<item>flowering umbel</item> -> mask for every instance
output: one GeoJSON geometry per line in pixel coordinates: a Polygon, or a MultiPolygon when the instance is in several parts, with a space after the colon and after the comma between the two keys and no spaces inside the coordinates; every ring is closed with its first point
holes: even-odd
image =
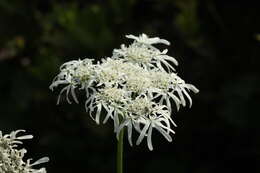
{"type": "Polygon", "coordinates": [[[132,138],[132,131],[135,130],[140,134],[135,144],[139,145],[146,136],[148,148],[153,151],[152,138],[154,128],[165,137],[170,143],[172,140],[171,134],[175,134],[171,127],[176,125],[171,117],[172,112],[172,108],[175,104],[177,112],[181,106],[185,107],[188,101],[190,108],[192,104],[192,100],[189,94],[189,91],[196,93],[200,91],[193,85],[187,83],[178,76],[173,65],[178,66],[177,60],[167,54],[167,49],[161,51],[153,45],[159,44],[171,45],[168,41],[157,37],[151,38],[144,34],[139,36],[127,35],[126,37],[135,41],[129,46],[122,44],[120,49],[114,49],[112,57],[104,59],[96,64],[91,59],[75,60],[63,64],[60,68],[60,73],[54,78],[53,82],[50,86],[51,90],[60,85],[64,85],[64,87],[60,92],[58,99],[58,104],[60,101],[61,94],[65,92],[68,103],[71,103],[71,97],[78,104],[78,100],[74,89],[85,92],[86,96],[85,106],[86,110],[98,125],[100,122],[102,109],[107,113],[103,119],[104,124],[110,119],[114,121],[114,131],[118,137],[122,128],[127,128],[128,136],[128,140],[131,146],[133,145],[132,138]]]}
{"type": "Polygon", "coordinates": [[[48,157],[44,157],[32,163],[31,162],[32,159],[28,159],[27,161],[24,161],[23,158],[27,150],[23,148],[22,149],[18,149],[18,144],[22,144],[22,140],[34,138],[33,137],[32,135],[28,135],[18,136],[16,135],[20,132],[24,132],[24,130],[18,130],[5,135],[2,134],[2,131],[0,131],[0,172],[3,173],[46,173],[46,169],[44,168],[36,169],[32,167],[34,166],[43,163],[48,162],[49,158],[48,157]]]}

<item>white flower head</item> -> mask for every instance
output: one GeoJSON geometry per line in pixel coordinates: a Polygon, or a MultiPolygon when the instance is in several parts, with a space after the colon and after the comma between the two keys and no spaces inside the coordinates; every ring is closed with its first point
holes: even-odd
{"type": "Polygon", "coordinates": [[[107,58],[108,59],[103,59],[102,63],[96,68],[98,83],[99,81],[99,85],[111,85],[115,84],[116,85],[122,83],[122,82],[124,79],[124,73],[126,66],[123,61],[119,59],[115,59],[107,58]]]}
{"type": "Polygon", "coordinates": [[[18,145],[22,145],[22,140],[34,138],[33,137],[32,135],[28,135],[18,136],[16,135],[20,132],[24,132],[24,130],[18,130],[5,135],[2,134],[2,131],[0,131],[0,172],[3,173],[46,173],[46,169],[44,168],[37,169],[33,168],[33,166],[44,163],[49,161],[49,157],[44,157],[32,163],[31,162],[31,158],[26,161],[23,160],[23,158],[26,152],[27,152],[26,149],[18,149],[18,145]]]}
{"type": "Polygon", "coordinates": [[[172,57],[167,55],[168,50],[166,48],[162,51],[151,45],[157,43],[163,43],[167,41],[165,40],[159,39],[158,37],[154,38],[148,38],[144,33],[142,36],[138,37],[131,35],[125,36],[128,38],[132,38],[136,40],[130,45],[128,46],[122,44],[120,49],[114,49],[112,58],[122,58],[126,61],[138,64],[138,65],[143,67],[147,69],[151,69],[158,68],[162,71],[166,71],[167,70],[168,72],[175,71],[175,69],[172,65],[178,65],[178,63],[176,59],[172,57]]]}
{"type": "Polygon", "coordinates": [[[123,44],[120,49],[113,49],[113,57],[104,59],[96,64],[93,64],[92,60],[85,59],[67,62],[60,67],[60,72],[51,85],[50,90],[60,85],[66,85],[61,91],[58,100],[59,101],[61,94],[66,91],[67,101],[71,103],[69,96],[70,92],[75,102],[78,102],[75,92],[77,88],[81,91],[85,92],[86,96],[85,106],[86,110],[98,125],[102,118],[104,123],[111,119],[114,123],[114,131],[118,137],[122,129],[126,128],[128,133],[128,140],[130,145],[133,146],[132,138],[132,134],[134,130],[139,134],[136,144],[139,145],[146,136],[147,140],[148,149],[153,150],[152,139],[152,133],[154,128],[167,139],[170,143],[172,139],[171,135],[175,133],[171,128],[176,126],[170,115],[174,112],[172,108],[175,106],[177,111],[182,107],[187,106],[187,99],[191,108],[192,100],[189,91],[196,93],[200,91],[193,85],[187,83],[176,74],[173,65],[178,65],[177,59],[167,55],[168,49],[161,51],[152,45],[160,43],[168,45],[171,44],[167,40],[161,39],[157,37],[151,38],[144,34],[137,37],[130,34],[125,37],[135,40],[129,47],[123,44]],[[101,117],[105,114],[104,118],[101,117]]]}
{"type": "Polygon", "coordinates": [[[142,69],[142,70],[133,71],[129,72],[127,76],[125,85],[126,89],[132,92],[139,94],[146,92],[147,89],[152,85],[151,82],[150,77],[149,79],[149,74],[147,70],[142,69]]]}
{"type": "Polygon", "coordinates": [[[172,139],[170,135],[170,133],[174,133],[174,132],[171,128],[171,124],[175,126],[176,126],[170,116],[170,112],[166,106],[155,103],[145,96],[137,98],[127,105],[127,110],[125,115],[125,119],[116,131],[118,136],[121,130],[124,126],[127,126],[128,130],[128,139],[131,146],[132,144],[131,134],[132,128],[133,126],[140,134],[136,142],[137,146],[141,143],[145,136],[147,136],[147,143],[150,150],[153,150],[152,141],[152,132],[153,128],[157,129],[168,141],[172,141],[172,139]],[[143,125],[142,129],[139,127],[143,125]]]}
{"type": "MultiPolygon", "coordinates": [[[[82,60],[78,59],[80,60],[75,60],[64,63],[60,68],[60,73],[54,78],[53,83],[48,87],[52,90],[60,85],[66,85],[61,91],[58,98],[57,103],[58,105],[59,103],[61,94],[66,91],[66,97],[67,101],[71,104],[71,102],[69,98],[69,94],[70,92],[75,102],[78,103],[78,100],[75,91],[76,87],[77,88],[88,90],[89,88],[94,89],[90,86],[95,82],[95,73],[94,69],[95,67],[92,63],[92,59],[86,59],[82,60]]],[[[86,91],[87,93],[88,95],[88,91],[86,91]]]]}
{"type": "Polygon", "coordinates": [[[159,37],[149,38],[146,34],[142,33],[144,34],[139,35],[139,37],[135,36],[130,34],[131,35],[126,35],[126,37],[130,39],[134,39],[136,42],[144,44],[148,44],[149,45],[161,43],[166,45],[170,45],[170,42],[164,39],[160,39],[159,37]]]}

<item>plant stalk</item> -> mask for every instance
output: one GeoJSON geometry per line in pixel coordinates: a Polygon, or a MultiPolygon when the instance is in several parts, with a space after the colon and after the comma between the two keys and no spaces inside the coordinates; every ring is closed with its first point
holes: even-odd
{"type": "Polygon", "coordinates": [[[123,144],[124,132],[124,128],[122,128],[122,130],[120,132],[118,141],[117,146],[117,173],[123,173],[123,144]]]}

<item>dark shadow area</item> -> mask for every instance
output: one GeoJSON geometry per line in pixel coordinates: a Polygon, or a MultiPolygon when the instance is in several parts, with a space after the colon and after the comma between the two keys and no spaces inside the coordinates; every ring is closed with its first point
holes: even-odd
{"type": "MultiPolygon", "coordinates": [[[[177,173],[205,173],[260,172],[260,141],[259,128],[260,116],[258,108],[259,104],[260,92],[259,68],[260,64],[260,12],[259,7],[256,3],[244,1],[160,0],[145,0],[141,1],[133,0],[103,0],[78,1],[70,0],[66,1],[58,0],[23,0],[17,1],[0,0],[0,130],[6,133],[18,129],[24,129],[35,136],[33,140],[25,142],[25,146],[28,150],[27,158],[39,158],[45,156],[50,156],[50,162],[44,165],[49,173],[74,173],[78,172],[111,173],[115,172],[116,141],[112,122],[105,124],[97,125],[84,110],[84,97],[80,99],[80,104],[69,104],[64,100],[57,107],[56,100],[59,92],[51,92],[48,87],[57,73],[61,64],[70,60],[82,58],[93,58],[97,61],[107,56],[111,56],[114,48],[119,48],[121,43],[130,43],[124,36],[128,34],[138,35],[144,33],[150,36],[156,36],[170,40],[169,54],[176,58],[180,64],[177,70],[180,76],[200,89],[200,93],[193,96],[193,105],[191,109],[186,108],[174,113],[173,118],[178,126],[172,143],[168,143],[163,137],[155,133],[153,137],[154,151],[150,152],[144,142],[139,146],[131,146],[125,141],[125,173],[156,173],[160,172],[177,173]]],[[[135,140],[138,134],[134,134],[135,140]]]]}

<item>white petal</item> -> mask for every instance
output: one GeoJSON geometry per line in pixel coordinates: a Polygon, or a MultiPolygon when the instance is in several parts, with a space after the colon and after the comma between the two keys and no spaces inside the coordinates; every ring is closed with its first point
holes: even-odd
{"type": "Polygon", "coordinates": [[[177,86],[176,90],[181,100],[182,105],[185,107],[186,106],[186,102],[180,88],[178,87],[177,86]]]}
{"type": "Polygon", "coordinates": [[[64,80],[57,80],[59,81],[54,81],[49,87],[49,89],[53,91],[54,87],[56,87],[61,84],[68,84],[68,81],[64,80]]]}
{"type": "MultiPolygon", "coordinates": [[[[16,139],[18,137],[16,137],[19,132],[25,132],[25,130],[15,130],[17,131],[12,131],[9,136],[10,136],[11,139],[16,139]]],[[[5,136],[6,136],[6,135],[5,134],[5,136]]]]}
{"type": "Polygon", "coordinates": [[[165,60],[161,58],[160,60],[162,64],[163,63],[164,64],[168,71],[168,72],[175,71],[175,68],[171,65],[165,60]]]}
{"type": "Polygon", "coordinates": [[[65,87],[60,91],[57,101],[57,106],[59,104],[61,95],[66,89],[67,91],[69,86],[67,86],[65,87]]]}
{"type": "Polygon", "coordinates": [[[152,139],[152,131],[153,127],[152,122],[151,124],[148,131],[147,142],[149,150],[152,151],[153,149],[152,142],[151,137],[152,139]]]}
{"type": "MultiPolygon", "coordinates": [[[[170,132],[174,134],[176,133],[170,128],[171,127],[167,125],[167,126],[164,125],[160,122],[156,122],[157,126],[163,127],[162,128],[167,130],[167,132],[170,132]]],[[[160,121],[165,121],[163,120],[162,120],[160,121]]]]}
{"type": "Polygon", "coordinates": [[[108,109],[108,108],[104,106],[107,111],[107,114],[104,120],[103,119],[103,124],[104,124],[109,120],[107,119],[112,118],[113,119],[112,111],[113,113],[114,109],[115,108],[110,107],[110,109],[108,109]]]}
{"type": "Polygon", "coordinates": [[[131,34],[130,35],[126,35],[126,38],[137,40],[139,38],[131,34]]]}
{"type": "Polygon", "coordinates": [[[48,157],[44,157],[38,160],[32,164],[31,165],[31,166],[40,164],[44,163],[49,162],[49,158],[48,157]]]}
{"type": "Polygon", "coordinates": [[[185,84],[189,87],[187,88],[191,90],[195,93],[198,93],[199,91],[194,85],[190,84],[185,84]]]}
{"type": "Polygon", "coordinates": [[[149,127],[150,123],[148,121],[143,128],[140,135],[139,136],[137,140],[136,145],[139,145],[143,139],[149,127]]]}
{"type": "Polygon", "coordinates": [[[182,90],[185,95],[188,99],[190,104],[189,106],[191,109],[192,104],[192,100],[188,93],[187,92],[183,87],[182,90]]]}
{"type": "Polygon", "coordinates": [[[73,86],[71,86],[71,93],[75,102],[78,104],[79,103],[77,97],[75,93],[75,87],[73,86]]]}
{"type": "Polygon", "coordinates": [[[132,121],[134,122],[132,122],[135,129],[137,131],[140,133],[141,133],[140,123],[139,123],[132,121]]]}
{"type": "Polygon", "coordinates": [[[168,108],[170,113],[172,112],[171,108],[171,104],[168,96],[167,98],[166,96],[165,101],[166,99],[166,104],[168,108]]]}
{"type": "Polygon", "coordinates": [[[172,93],[168,93],[168,95],[172,98],[176,105],[177,109],[178,112],[180,108],[180,105],[181,101],[173,94],[172,93]]]}
{"type": "Polygon", "coordinates": [[[26,135],[22,136],[16,138],[20,140],[27,139],[32,139],[33,137],[33,135],[26,135]]]}
{"type": "Polygon", "coordinates": [[[172,142],[172,140],[171,136],[162,129],[162,128],[155,125],[155,127],[166,139],[170,142],[172,142]]]}
{"type": "Polygon", "coordinates": [[[119,139],[120,131],[129,123],[129,119],[126,120],[121,124],[119,126],[116,130],[116,135],[117,139],[119,139]]]}
{"type": "Polygon", "coordinates": [[[133,146],[132,141],[132,122],[130,122],[127,127],[128,127],[128,139],[130,146],[133,146]]]}
{"type": "Polygon", "coordinates": [[[119,121],[118,114],[119,113],[115,112],[114,119],[114,132],[117,132],[117,129],[119,125],[119,121]]]}
{"type": "Polygon", "coordinates": [[[67,88],[66,94],[66,98],[68,103],[71,104],[71,101],[69,99],[69,92],[71,87],[70,84],[67,88]]]}
{"type": "Polygon", "coordinates": [[[177,66],[178,66],[178,61],[173,57],[166,55],[161,55],[162,58],[171,62],[177,66]]]}
{"type": "Polygon", "coordinates": [[[101,111],[102,107],[102,105],[100,104],[98,104],[97,107],[96,117],[95,120],[97,124],[99,124],[101,111]]]}

